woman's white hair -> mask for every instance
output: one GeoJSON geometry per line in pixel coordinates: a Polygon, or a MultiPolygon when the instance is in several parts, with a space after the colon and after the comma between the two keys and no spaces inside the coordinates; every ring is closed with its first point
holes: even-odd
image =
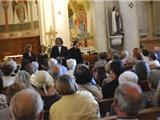
{"type": "Polygon", "coordinates": [[[17,64],[14,60],[10,60],[7,64],[11,66],[13,69],[13,71],[17,70],[17,64]]]}
{"type": "Polygon", "coordinates": [[[75,69],[75,68],[77,64],[75,59],[69,59],[65,62],[67,62],[67,67],[70,69],[75,69]]]}
{"type": "Polygon", "coordinates": [[[58,64],[57,60],[53,58],[51,58],[50,60],[49,58],[48,65],[50,68],[58,64]]]}

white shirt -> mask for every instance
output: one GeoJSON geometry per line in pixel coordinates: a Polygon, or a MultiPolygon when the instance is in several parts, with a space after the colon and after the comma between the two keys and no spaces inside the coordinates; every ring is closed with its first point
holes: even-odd
{"type": "Polygon", "coordinates": [[[150,61],[148,62],[149,66],[152,65],[157,66],[155,67],[160,67],[160,64],[158,60],[152,60],[154,61],[150,61]]]}
{"type": "Polygon", "coordinates": [[[61,46],[58,46],[58,50],[60,54],[61,52],[61,46]]]}
{"type": "Polygon", "coordinates": [[[10,85],[14,83],[14,77],[8,76],[4,76],[2,77],[3,83],[3,87],[6,88],[4,87],[9,87],[10,85]]]}

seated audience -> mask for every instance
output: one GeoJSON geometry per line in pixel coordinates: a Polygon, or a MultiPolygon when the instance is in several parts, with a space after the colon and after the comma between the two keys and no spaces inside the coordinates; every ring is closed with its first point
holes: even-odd
{"type": "Polygon", "coordinates": [[[134,72],[128,71],[126,71],[121,74],[120,75],[118,79],[119,83],[119,85],[125,83],[125,82],[129,82],[138,83],[138,77],[134,72]]]}
{"type": "Polygon", "coordinates": [[[56,58],[56,59],[58,63],[59,68],[60,68],[62,73],[61,74],[61,75],[65,74],[68,70],[67,71],[67,66],[66,68],[63,64],[62,66],[63,59],[62,59],[59,57],[56,58]]]}
{"type": "Polygon", "coordinates": [[[77,64],[75,59],[70,59],[66,60],[66,63],[69,70],[64,74],[71,76],[70,77],[74,80],[75,80],[74,71],[77,64]]]}
{"type": "Polygon", "coordinates": [[[144,96],[146,101],[144,102],[146,102],[145,107],[151,107],[156,106],[156,99],[155,94],[157,90],[160,79],[160,71],[158,70],[151,70],[149,74],[148,73],[148,78],[147,79],[148,85],[150,89],[149,91],[144,92],[144,96]]]}
{"type": "Polygon", "coordinates": [[[17,74],[17,67],[18,69],[17,64],[14,60],[10,60],[7,64],[11,66],[12,66],[13,70],[13,73],[12,71],[11,76],[15,76],[16,72],[17,74]]]}
{"type": "Polygon", "coordinates": [[[147,80],[147,77],[150,71],[150,69],[147,63],[143,61],[140,61],[135,64],[135,68],[134,68],[136,73],[138,77],[138,83],[141,87],[143,91],[145,91],[149,90],[148,84],[146,80],[147,80]]]}
{"type": "Polygon", "coordinates": [[[126,65],[128,61],[128,55],[129,55],[128,51],[124,50],[122,52],[121,50],[121,54],[120,58],[121,56],[121,62],[124,64],[122,65],[126,65]]]}
{"type": "Polygon", "coordinates": [[[13,69],[11,65],[9,65],[5,64],[4,66],[3,64],[2,70],[3,74],[2,78],[3,82],[3,88],[7,88],[8,87],[12,84],[14,83],[14,78],[15,77],[11,76],[11,74],[13,71],[13,69]]]}
{"type": "Polygon", "coordinates": [[[22,83],[27,87],[31,87],[30,80],[30,74],[27,72],[23,70],[21,71],[20,71],[16,74],[15,79],[15,83],[22,83]]]}
{"type": "Polygon", "coordinates": [[[5,95],[1,94],[0,95],[0,120],[12,120],[11,116],[10,115],[10,110],[7,104],[7,97],[5,95]]]}
{"type": "Polygon", "coordinates": [[[39,71],[39,66],[38,62],[34,61],[30,64],[32,64],[33,74],[38,71],[39,71]]]}
{"type": "Polygon", "coordinates": [[[15,94],[11,100],[10,107],[11,113],[13,120],[41,120],[42,118],[41,119],[41,114],[43,110],[43,102],[40,96],[37,92],[32,89],[25,89],[21,91],[16,94],[15,94]]]}
{"type": "Polygon", "coordinates": [[[118,86],[119,85],[118,80],[119,75],[124,72],[125,69],[123,65],[120,61],[113,61],[110,65],[109,76],[111,81],[107,83],[104,83],[104,85],[102,87],[103,98],[112,98],[114,95],[115,90],[118,86]]]}
{"type": "Polygon", "coordinates": [[[30,63],[34,61],[36,61],[36,57],[34,53],[32,51],[32,45],[30,44],[26,44],[23,55],[23,60],[21,61],[25,61],[24,60],[29,62],[30,63]]]}
{"type": "Polygon", "coordinates": [[[143,56],[141,57],[143,57],[143,61],[147,62],[148,64],[149,60],[149,51],[147,49],[143,49],[142,52],[143,56]]]}
{"type": "Polygon", "coordinates": [[[71,79],[72,78],[67,75],[62,75],[55,83],[55,87],[60,95],[62,95],[62,97],[60,100],[53,104],[49,111],[50,115],[50,120],[87,120],[97,120],[99,117],[99,109],[98,104],[95,100],[91,93],[90,93],[86,91],[78,91],[77,85],[76,85],[75,81],[71,79]]]}
{"type": "Polygon", "coordinates": [[[43,45],[41,45],[40,48],[39,52],[40,52],[38,56],[37,55],[37,59],[39,66],[39,70],[46,70],[47,65],[46,67],[46,61],[48,61],[48,55],[44,52],[46,51],[46,47],[43,45]]]}
{"type": "MultiPolygon", "coordinates": [[[[34,69],[32,63],[29,63],[24,66],[24,70],[30,74],[31,76],[34,72],[34,69]]],[[[22,70],[23,70],[23,69],[22,68],[22,70]]]]}
{"type": "Polygon", "coordinates": [[[157,68],[160,67],[160,61],[159,63],[157,53],[153,52],[151,52],[149,56],[150,61],[148,62],[149,66],[149,67],[153,69],[153,68],[157,68]]]}
{"type": "MultiPolygon", "coordinates": [[[[54,81],[52,77],[48,72],[44,71],[39,71],[35,73],[34,76],[31,76],[31,83],[33,87],[36,91],[38,91],[41,96],[44,103],[44,107],[43,109],[47,111],[49,110],[52,104],[56,102],[56,101],[60,99],[60,97],[57,93],[56,89],[54,87],[54,81]]],[[[46,112],[45,117],[46,118],[48,119],[48,115],[46,112]]]]}
{"type": "Polygon", "coordinates": [[[121,120],[125,119],[123,120],[137,120],[136,118],[138,113],[140,110],[143,104],[143,94],[140,87],[136,84],[134,83],[129,82],[122,84],[116,89],[114,97],[113,104],[114,111],[115,111],[118,118],[117,120],[119,119],[121,120]]]}
{"type": "Polygon", "coordinates": [[[48,61],[49,70],[48,71],[51,76],[55,79],[56,79],[62,75],[62,72],[60,71],[62,71],[60,67],[59,68],[58,63],[56,59],[52,58],[48,61]]]}
{"type": "Polygon", "coordinates": [[[102,99],[102,95],[101,91],[99,87],[95,85],[93,85],[91,81],[92,81],[93,76],[91,72],[88,67],[89,66],[87,66],[83,64],[79,64],[76,68],[74,72],[75,80],[76,78],[76,83],[78,83],[79,89],[80,90],[86,90],[92,93],[96,100],[98,101],[102,99]]]}
{"type": "Polygon", "coordinates": [[[94,78],[99,86],[102,86],[102,82],[106,77],[105,64],[107,63],[106,58],[107,60],[107,53],[105,52],[100,52],[98,55],[98,60],[94,65],[93,70],[94,78]]]}

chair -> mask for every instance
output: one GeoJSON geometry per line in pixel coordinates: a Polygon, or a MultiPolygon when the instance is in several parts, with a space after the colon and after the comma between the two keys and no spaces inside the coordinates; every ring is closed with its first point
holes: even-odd
{"type": "Polygon", "coordinates": [[[157,120],[157,118],[160,112],[160,108],[155,107],[153,108],[149,108],[141,110],[138,115],[138,119],[141,120],[157,120]]]}
{"type": "Polygon", "coordinates": [[[108,99],[103,99],[99,101],[98,101],[100,112],[100,116],[103,117],[107,114],[106,113],[110,111],[111,105],[113,101],[113,98],[106,98],[108,99]]]}

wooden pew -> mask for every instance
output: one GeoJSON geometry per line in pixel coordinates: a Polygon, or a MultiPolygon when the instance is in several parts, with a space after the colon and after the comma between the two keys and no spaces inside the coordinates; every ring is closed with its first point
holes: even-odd
{"type": "Polygon", "coordinates": [[[113,101],[113,98],[106,98],[108,99],[103,99],[99,101],[98,101],[100,112],[100,116],[103,117],[105,116],[107,112],[110,112],[111,105],[113,101]]]}
{"type": "MultiPolygon", "coordinates": [[[[160,108],[156,107],[152,107],[154,108],[147,108],[140,111],[137,117],[138,119],[139,120],[157,120],[158,117],[160,112],[160,108]]],[[[98,119],[101,120],[115,120],[119,117],[115,115],[113,116],[109,116],[102,118],[98,119]]]]}

